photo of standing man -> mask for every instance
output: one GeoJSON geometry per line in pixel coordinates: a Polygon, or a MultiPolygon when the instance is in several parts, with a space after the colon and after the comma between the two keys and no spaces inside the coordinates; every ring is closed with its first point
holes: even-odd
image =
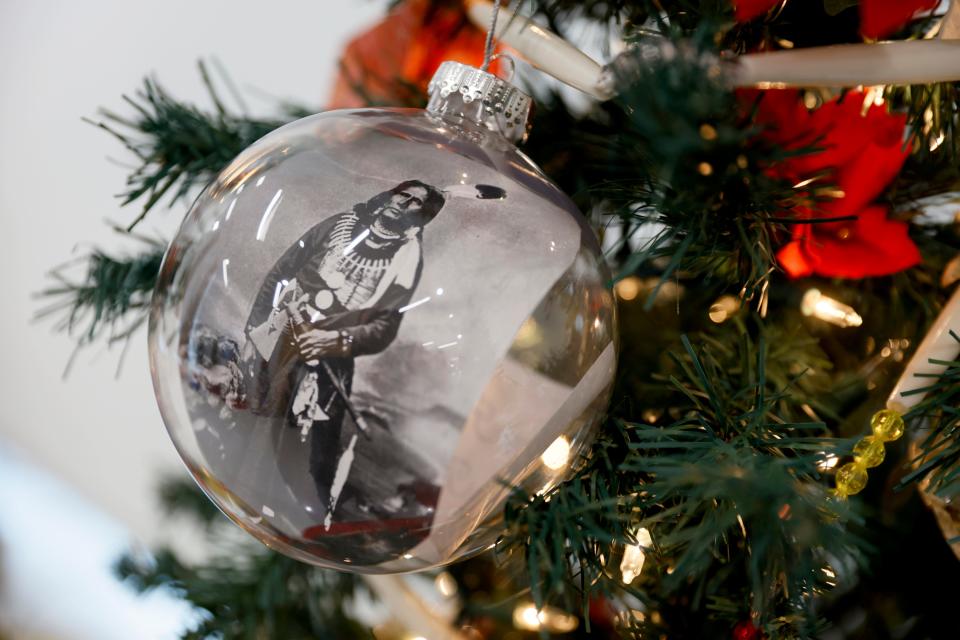
{"type": "Polygon", "coordinates": [[[309,469],[322,504],[328,504],[328,526],[344,481],[334,486],[341,454],[341,430],[347,414],[360,431],[367,427],[350,400],[356,358],[381,353],[396,337],[403,315],[402,310],[410,301],[423,267],[421,239],[424,228],[446,204],[441,190],[417,180],[408,180],[312,227],[278,259],[261,285],[246,323],[245,370],[250,376],[247,386],[247,403],[252,414],[283,418],[287,426],[298,431],[301,440],[309,446],[309,469]]]}

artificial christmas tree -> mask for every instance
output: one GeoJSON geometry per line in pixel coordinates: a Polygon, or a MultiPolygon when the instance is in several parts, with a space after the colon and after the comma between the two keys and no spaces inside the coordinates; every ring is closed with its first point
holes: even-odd
{"type": "MultiPolygon", "coordinates": [[[[502,46],[599,97],[587,111],[576,110],[532,79],[530,90],[538,104],[525,152],[572,198],[603,240],[619,300],[620,366],[606,421],[566,482],[540,491],[512,486],[492,551],[426,577],[357,577],[309,567],[234,538],[206,566],[186,567],[168,552],[151,562],[126,557],[120,573],[143,588],[168,584],[209,614],[190,637],[508,637],[839,638],[947,638],[956,635],[951,610],[960,568],[917,487],[947,504],[958,495],[960,461],[958,323],[949,313],[934,326],[954,287],[960,239],[955,191],[960,187],[960,74],[955,7],[927,2],[698,2],[538,0],[500,16],[502,46]],[[586,23],[630,45],[604,68],[585,62],[546,31],[573,38],[586,23]],[[381,601],[390,619],[374,620],[357,604],[372,595],[381,601]],[[943,352],[926,349],[932,326],[943,352]]],[[[214,178],[234,155],[290,117],[260,120],[185,106],[148,82],[136,118],[106,122],[144,161],[132,177],[127,202],[143,202],[142,217],[166,193],[185,195],[214,178]]],[[[85,283],[58,289],[87,341],[115,322],[120,334],[143,317],[140,303],[158,281],[160,246],[128,259],[96,254],[85,283]]],[[[398,93],[389,93],[381,71],[394,68],[367,51],[345,63],[355,96],[415,96],[422,77],[396,77],[398,93]],[[373,66],[368,93],[363,92],[364,64],[373,66]]],[[[489,3],[438,1],[426,12],[420,2],[397,3],[435,37],[449,29],[430,20],[456,12],[466,22],[490,11],[489,3]]],[[[212,518],[211,536],[223,540],[225,525],[190,489],[175,484],[166,490],[170,505],[212,518]]],[[[433,57],[443,45],[424,36],[433,57]]]]}

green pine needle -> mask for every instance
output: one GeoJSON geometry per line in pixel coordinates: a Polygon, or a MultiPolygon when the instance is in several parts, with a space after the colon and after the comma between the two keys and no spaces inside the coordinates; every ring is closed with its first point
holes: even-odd
{"type": "Polygon", "coordinates": [[[508,532],[499,544],[502,553],[521,551],[528,562],[534,599],[539,603],[592,594],[628,592],[668,615],[670,602],[656,598],[685,598],[687,616],[704,617],[709,599],[734,591],[749,594],[733,621],[747,619],[752,611],[767,625],[788,629],[776,637],[787,637],[815,627],[811,598],[826,587],[829,558],[844,558],[857,552],[857,539],[844,528],[846,507],[831,500],[817,466],[828,454],[845,451],[850,443],[830,437],[823,424],[785,420],[778,410],[796,390],[770,387],[766,344],[743,340],[740,347],[718,358],[707,348],[697,349],[684,337],[682,350],[674,355],[676,372],[668,382],[679,395],[672,397],[679,418],[661,427],[612,419],[580,473],[550,493],[533,496],[515,493],[507,511],[508,532]],[[655,545],[646,551],[650,569],[628,587],[620,582],[618,549],[633,542],[640,527],[650,530],[655,545]]]}
{"type": "Polygon", "coordinates": [[[255,141],[289,120],[251,118],[229,112],[212,84],[205,65],[200,62],[201,74],[215,108],[211,113],[175,99],[154,80],[145,78],[143,89],[132,96],[123,98],[134,111],[132,116],[122,116],[112,111],[102,110],[103,120],[94,124],[111,134],[135,155],[140,164],[127,179],[127,189],[122,195],[123,206],[142,199],[140,214],[127,226],[132,230],[167,193],[171,194],[170,204],[181,201],[197,187],[205,185],[239,153],[255,141]]]}
{"type": "Polygon", "coordinates": [[[86,257],[86,274],[80,281],[71,280],[65,273],[76,261],[51,271],[50,277],[55,283],[39,293],[40,297],[52,301],[37,312],[37,318],[60,316],[56,328],[76,336],[80,345],[86,345],[106,334],[108,342],[127,340],[146,321],[152,292],[157,280],[165,247],[162,242],[140,238],[145,247],[142,251],[131,256],[116,257],[96,249],[86,257]]]}
{"type": "Polygon", "coordinates": [[[180,637],[184,640],[239,640],[253,638],[281,638],[293,640],[312,640],[316,638],[361,638],[367,636],[368,630],[352,618],[346,609],[362,588],[362,582],[355,576],[313,567],[248,542],[230,545],[221,537],[217,544],[222,548],[201,566],[193,567],[181,563],[172,551],[163,548],[149,558],[126,554],[114,565],[117,576],[140,593],[159,588],[169,588],[173,594],[190,602],[199,613],[199,622],[180,637]]]}
{"type": "Polygon", "coordinates": [[[736,285],[744,299],[761,302],[776,269],[775,250],[791,219],[790,211],[798,202],[797,192],[788,184],[770,178],[760,169],[784,157],[784,152],[758,143],[757,133],[728,85],[707,24],[689,40],[662,40],[659,45],[670,52],[651,62],[639,55],[631,63],[625,59],[617,71],[618,85],[623,89],[617,99],[627,117],[621,134],[611,143],[613,153],[625,174],[601,187],[607,201],[617,206],[628,230],[626,236],[647,233],[651,236],[642,247],[624,259],[620,271],[622,277],[662,260],[661,284],[680,271],[736,285]]]}
{"type": "Polygon", "coordinates": [[[368,593],[359,577],[307,565],[259,545],[250,538],[233,536],[233,525],[223,518],[192,481],[179,477],[166,480],[160,488],[164,506],[169,514],[184,513],[196,515],[207,524],[206,533],[214,551],[200,563],[191,566],[182,562],[172,550],[164,548],[151,555],[127,553],[114,566],[117,576],[140,593],[164,587],[193,605],[200,617],[196,625],[181,636],[182,640],[241,640],[253,638],[281,638],[295,640],[311,640],[315,638],[360,638],[369,636],[366,628],[355,620],[349,610],[352,601],[362,592],[368,593]]]}

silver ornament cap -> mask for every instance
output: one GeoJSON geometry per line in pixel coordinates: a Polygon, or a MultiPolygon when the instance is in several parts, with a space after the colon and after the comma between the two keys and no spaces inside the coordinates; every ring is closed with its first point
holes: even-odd
{"type": "Polygon", "coordinates": [[[500,134],[508,140],[515,143],[523,141],[527,137],[529,116],[533,103],[532,98],[510,83],[493,74],[471,66],[452,61],[445,61],[439,67],[428,86],[429,101],[427,107],[429,112],[441,115],[463,118],[500,134]]]}

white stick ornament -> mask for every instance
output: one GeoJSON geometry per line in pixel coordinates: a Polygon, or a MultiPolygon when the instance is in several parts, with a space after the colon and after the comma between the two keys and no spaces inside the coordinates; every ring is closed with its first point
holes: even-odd
{"type": "MultiPolygon", "coordinates": [[[[956,2],[942,24],[939,40],[924,40],[827,46],[742,55],[726,63],[733,68],[733,81],[736,86],[751,87],[825,86],[844,87],[960,81],[960,27],[960,14],[956,2]]],[[[515,15],[497,25],[496,36],[537,69],[602,101],[614,97],[604,77],[604,67],[556,34],[524,17],[515,15]]],[[[472,22],[485,29],[492,14],[492,3],[488,0],[468,0],[468,14],[472,22]]]]}
{"type": "Polygon", "coordinates": [[[914,354],[887,400],[887,408],[902,414],[919,403],[925,394],[917,391],[931,385],[937,377],[946,371],[949,362],[955,361],[960,354],[960,342],[955,336],[960,334],[960,288],[957,288],[914,354]]]}

